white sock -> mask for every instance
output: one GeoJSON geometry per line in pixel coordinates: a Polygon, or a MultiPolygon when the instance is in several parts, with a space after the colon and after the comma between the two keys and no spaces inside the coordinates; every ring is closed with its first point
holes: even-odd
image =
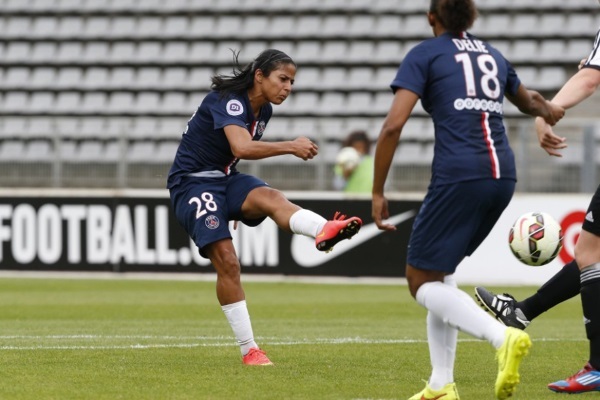
{"type": "Polygon", "coordinates": [[[224,305],[221,307],[232,329],[240,347],[242,355],[246,355],[251,348],[257,348],[258,346],[254,340],[252,327],[245,299],[235,303],[224,305]]]}
{"type": "Polygon", "coordinates": [[[477,338],[487,340],[497,349],[501,346],[504,340],[504,334],[506,327],[481,309],[469,295],[457,288],[452,287],[441,282],[427,282],[420,287],[416,295],[417,302],[426,308],[445,323],[477,338]]]}
{"type": "MultiPolygon", "coordinates": [[[[435,390],[441,390],[446,384],[454,382],[453,368],[454,367],[457,343],[458,330],[444,322],[441,318],[436,317],[432,312],[428,312],[427,317],[427,333],[432,372],[429,381],[429,386],[435,390]]],[[[457,286],[453,275],[447,275],[444,280],[444,284],[453,287],[457,286]]]]}
{"type": "Polygon", "coordinates": [[[320,232],[327,221],[326,219],[310,210],[302,209],[294,213],[290,218],[289,222],[290,228],[293,233],[315,238],[319,232],[320,232]]]}

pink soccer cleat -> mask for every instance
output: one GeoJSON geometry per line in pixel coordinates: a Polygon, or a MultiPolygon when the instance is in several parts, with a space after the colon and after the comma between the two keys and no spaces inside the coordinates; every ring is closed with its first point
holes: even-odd
{"type": "Polygon", "coordinates": [[[362,225],[362,220],[357,217],[353,217],[346,219],[346,216],[338,212],[336,212],[333,219],[326,222],[321,232],[315,237],[315,243],[318,250],[328,252],[332,250],[333,246],[342,240],[352,238],[359,230],[362,225]]]}
{"type": "Polygon", "coordinates": [[[265,351],[258,348],[251,348],[247,354],[243,356],[243,365],[257,365],[261,366],[274,365],[266,355],[265,351]]]}

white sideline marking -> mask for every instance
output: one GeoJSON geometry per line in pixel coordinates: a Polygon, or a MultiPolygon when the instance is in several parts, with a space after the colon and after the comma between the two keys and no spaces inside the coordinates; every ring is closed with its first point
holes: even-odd
{"type": "MultiPolygon", "coordinates": [[[[111,340],[118,339],[129,339],[138,340],[145,339],[174,340],[203,340],[207,342],[193,343],[169,343],[108,345],[6,345],[0,346],[0,351],[47,350],[136,350],[166,348],[226,347],[237,346],[235,339],[222,336],[209,337],[205,336],[186,336],[114,335],[107,336],[99,335],[74,335],[24,336],[12,335],[14,336],[0,336],[0,340],[26,340],[30,339],[43,340],[65,339],[70,340],[93,339],[111,340]],[[212,343],[208,341],[217,341],[212,343]]],[[[309,345],[330,344],[334,345],[339,344],[416,344],[427,343],[426,339],[369,339],[357,337],[353,338],[320,338],[300,340],[269,338],[256,338],[266,345],[277,346],[309,345]]],[[[581,338],[565,339],[551,338],[536,338],[535,342],[582,342],[588,340],[581,338]]],[[[477,339],[459,339],[459,342],[483,342],[477,339]]]]}

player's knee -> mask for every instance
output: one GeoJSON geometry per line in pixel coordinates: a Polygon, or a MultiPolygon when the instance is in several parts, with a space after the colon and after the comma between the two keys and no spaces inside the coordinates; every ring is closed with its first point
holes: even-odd
{"type": "Polygon", "coordinates": [[[241,269],[238,257],[232,246],[220,246],[216,245],[210,247],[208,251],[209,257],[219,277],[233,279],[239,279],[241,269]]]}

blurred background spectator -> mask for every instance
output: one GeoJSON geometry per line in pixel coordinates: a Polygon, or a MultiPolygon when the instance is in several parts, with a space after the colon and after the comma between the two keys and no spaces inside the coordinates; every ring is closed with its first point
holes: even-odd
{"type": "Polygon", "coordinates": [[[347,193],[371,193],[373,178],[373,158],[370,154],[371,143],[366,131],[358,130],[350,133],[343,143],[341,148],[336,157],[336,163],[334,169],[335,174],[334,183],[334,187],[347,193]]]}

